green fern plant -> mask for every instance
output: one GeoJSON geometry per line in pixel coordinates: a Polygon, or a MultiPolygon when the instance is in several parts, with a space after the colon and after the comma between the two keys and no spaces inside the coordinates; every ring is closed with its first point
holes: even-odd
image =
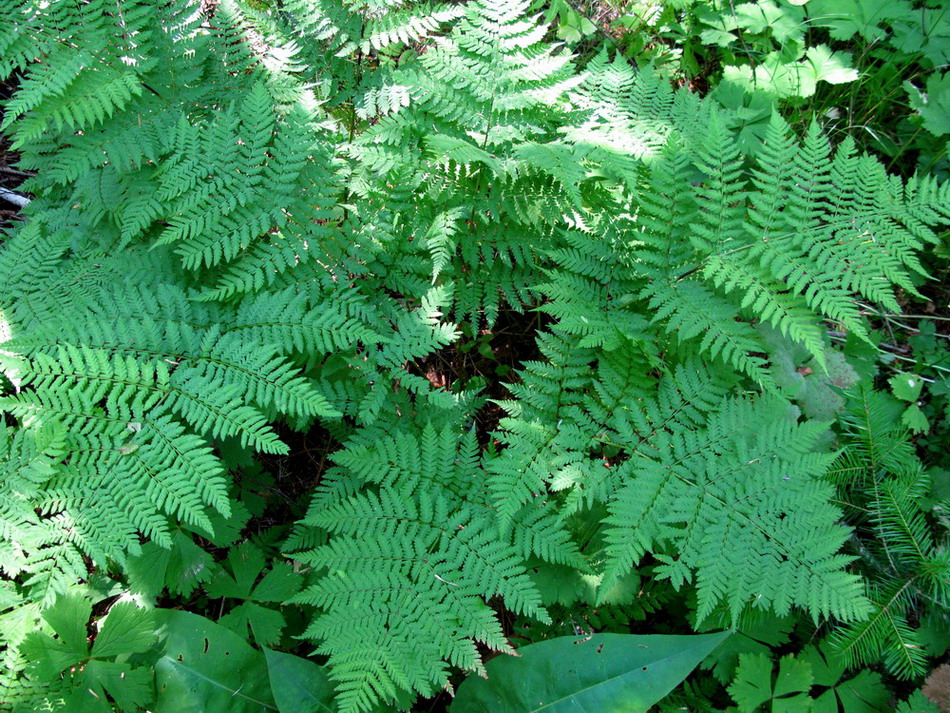
{"type": "Polygon", "coordinates": [[[847,435],[845,449],[831,473],[854,514],[858,530],[857,549],[862,567],[868,574],[868,595],[873,605],[869,618],[838,629],[832,641],[852,663],[882,662],[889,672],[902,678],[916,678],[927,671],[928,652],[921,638],[925,630],[947,631],[948,557],[945,527],[933,525],[934,513],[929,475],[914,452],[905,427],[900,422],[901,404],[885,394],[864,388],[855,394],[843,419],[847,435]]]}
{"type": "MultiPolygon", "coordinates": [[[[695,597],[695,626],[720,616],[735,624],[750,608],[865,624],[879,609],[842,550],[851,532],[839,523],[825,422],[803,418],[769,367],[781,359],[763,324],[827,367],[827,322],[869,340],[857,299],[897,309],[896,289],[912,292],[925,272],[917,256],[948,217],[948,188],[924,177],[904,183],[846,143],[833,150],[815,125],[800,140],[776,115],[756,156],[749,156],[717,106],[601,54],[581,70],[523,0],[479,0],[463,5],[295,0],[267,13],[236,2],[20,2],[0,33],[0,76],[18,75],[20,87],[5,107],[4,126],[36,176],[25,185],[36,197],[5,239],[0,259],[4,386],[0,401],[0,562],[4,618],[60,611],[76,583],[106,572],[140,596],[235,604],[223,621],[260,644],[279,645],[288,631],[315,643],[342,712],[409,708],[417,696],[452,688],[457,672],[484,673],[484,652],[513,653],[505,612],[546,623],[553,580],[566,573],[593,586],[561,599],[610,603],[641,576],[695,597]],[[279,545],[295,569],[246,544],[222,552],[263,520],[233,484],[240,463],[288,453],[290,432],[324,433],[334,452],[308,486],[309,509],[279,545]],[[475,382],[440,383],[427,369],[467,334],[531,307],[546,313],[536,359],[523,362],[507,398],[488,405],[475,382]],[[500,406],[506,414],[494,433],[476,427],[486,409],[500,406]]],[[[38,645],[18,624],[6,635],[0,700],[34,689],[26,658],[38,645]]],[[[903,557],[919,539],[917,525],[881,543],[903,557]]],[[[147,662],[169,681],[185,675],[169,654],[147,662]]],[[[103,684],[100,696],[124,708],[141,698],[103,684]]],[[[256,671],[267,657],[240,641],[241,660],[256,671]]],[[[155,620],[178,631],[188,617],[160,609],[155,620]]],[[[893,508],[874,521],[891,529],[893,508]]]]}

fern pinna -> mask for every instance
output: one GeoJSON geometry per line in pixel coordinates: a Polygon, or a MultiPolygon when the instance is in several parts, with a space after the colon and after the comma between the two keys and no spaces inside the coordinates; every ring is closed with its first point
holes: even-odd
{"type": "MultiPolygon", "coordinates": [[[[465,4],[294,0],[266,13],[233,0],[218,2],[14,2],[0,33],[0,74],[18,76],[19,89],[5,107],[3,127],[36,175],[24,187],[37,197],[5,238],[0,271],[5,336],[0,527],[0,564],[16,610],[35,619],[73,584],[105,570],[135,591],[159,594],[147,570],[191,572],[170,594],[231,591],[198,571],[214,564],[203,549],[247,511],[228,465],[249,454],[285,453],[284,429],[323,429],[337,445],[283,551],[307,573],[305,587],[284,597],[309,619],[302,632],[326,660],[343,712],[399,707],[449,686],[455,670],[483,672],[481,648],[512,652],[498,609],[546,622],[543,563],[598,583],[601,600],[638,570],[696,594],[698,623],[715,613],[734,622],[749,607],[860,622],[876,610],[841,548],[849,534],[833,501],[827,423],[805,418],[776,374],[775,339],[797,344],[825,369],[828,321],[867,339],[858,298],[896,309],[895,288],[911,291],[924,270],[915,255],[947,216],[948,188],[922,178],[904,184],[846,142],[833,150],[816,124],[800,140],[777,115],[755,156],[741,151],[727,111],[601,54],[581,70],[566,49],[551,43],[527,0],[478,0],[465,4]],[[475,430],[485,403],[475,382],[435,386],[419,366],[475,330],[533,305],[550,317],[537,339],[540,356],[517,373],[496,434],[475,430]]],[[[31,704],[46,694],[29,683],[19,627],[9,629],[0,699],[31,704]]]]}

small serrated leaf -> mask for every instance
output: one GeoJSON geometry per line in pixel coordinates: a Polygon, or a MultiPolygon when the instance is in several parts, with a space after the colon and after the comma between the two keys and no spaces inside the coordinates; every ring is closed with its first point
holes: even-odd
{"type": "Polygon", "coordinates": [[[930,430],[930,423],[923,411],[915,404],[910,404],[903,413],[900,420],[914,433],[922,433],[930,430]]]}
{"type": "Polygon", "coordinates": [[[108,615],[102,622],[101,629],[92,648],[92,657],[101,658],[146,651],[157,639],[156,629],[151,610],[138,607],[133,602],[119,602],[111,608],[108,615]]]}
{"type": "Polygon", "coordinates": [[[894,396],[904,401],[913,402],[920,396],[923,385],[923,381],[918,375],[910,373],[900,373],[890,378],[889,383],[894,396]]]}

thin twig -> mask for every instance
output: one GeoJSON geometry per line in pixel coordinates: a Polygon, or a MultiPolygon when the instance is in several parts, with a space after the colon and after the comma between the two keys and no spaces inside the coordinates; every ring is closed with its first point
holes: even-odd
{"type": "MultiPolygon", "coordinates": [[[[882,342],[876,345],[881,348],[905,354],[911,352],[910,348],[882,342]]],[[[834,331],[828,330],[828,335],[832,337],[842,338],[846,338],[846,333],[838,331],[834,331]]]]}
{"type": "Polygon", "coordinates": [[[7,166],[0,166],[0,173],[4,173],[8,174],[27,178],[32,177],[36,175],[36,173],[32,171],[25,171],[17,169],[12,168],[7,166]]]}

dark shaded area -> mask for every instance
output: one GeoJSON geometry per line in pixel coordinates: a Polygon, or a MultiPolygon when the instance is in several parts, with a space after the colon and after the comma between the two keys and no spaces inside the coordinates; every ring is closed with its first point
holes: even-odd
{"type": "MultiPolygon", "coordinates": [[[[14,168],[20,154],[10,149],[10,141],[4,134],[0,133],[0,186],[7,189],[14,190],[25,180],[26,176],[14,168]]],[[[0,198],[0,229],[7,227],[19,212],[18,207],[0,198]]],[[[15,85],[8,82],[0,82],[0,103],[9,99],[15,89],[15,85]]],[[[0,120],[4,112],[0,111],[0,120]]]]}

